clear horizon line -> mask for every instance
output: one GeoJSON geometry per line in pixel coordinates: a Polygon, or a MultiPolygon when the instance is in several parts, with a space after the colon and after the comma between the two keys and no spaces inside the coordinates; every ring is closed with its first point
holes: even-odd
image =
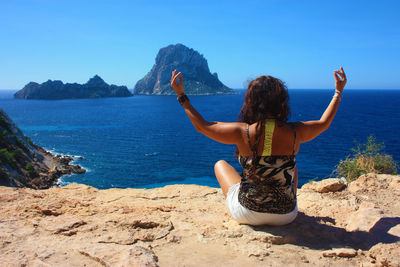
{"type": "MultiPolygon", "coordinates": [[[[345,90],[400,90],[400,88],[345,88],[345,90]]],[[[334,90],[334,88],[287,88],[290,90],[334,90]]],[[[0,90],[4,91],[5,90],[14,91],[23,90],[21,89],[12,89],[0,88],[0,90]]],[[[247,90],[247,88],[230,88],[237,91],[240,90],[247,90]]],[[[129,91],[131,91],[135,88],[128,88],[129,91]]]]}

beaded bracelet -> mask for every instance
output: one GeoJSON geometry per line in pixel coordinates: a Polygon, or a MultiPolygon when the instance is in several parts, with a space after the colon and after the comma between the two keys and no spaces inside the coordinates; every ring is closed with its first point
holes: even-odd
{"type": "Polygon", "coordinates": [[[335,94],[334,94],[333,98],[339,98],[339,100],[341,100],[343,96],[342,95],[342,94],[339,90],[335,90],[335,94]]]}

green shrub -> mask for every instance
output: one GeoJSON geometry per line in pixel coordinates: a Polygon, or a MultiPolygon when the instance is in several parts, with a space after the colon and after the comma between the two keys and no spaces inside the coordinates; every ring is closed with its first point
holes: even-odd
{"type": "Polygon", "coordinates": [[[28,152],[29,149],[28,148],[22,140],[23,139],[18,138],[17,141],[18,146],[23,150],[26,152],[28,152]]]}
{"type": "Polygon", "coordinates": [[[356,148],[352,149],[353,156],[348,156],[345,160],[341,160],[337,166],[334,172],[339,177],[345,177],[348,182],[350,182],[358,178],[360,175],[373,172],[373,173],[384,174],[397,174],[397,164],[391,156],[384,153],[382,151],[385,147],[383,143],[378,143],[373,135],[368,137],[367,143],[363,144],[357,144],[356,148]]]}
{"type": "Polygon", "coordinates": [[[10,127],[6,119],[3,115],[0,114],[0,126],[8,130],[10,130],[10,127]]]}
{"type": "Polygon", "coordinates": [[[32,163],[28,162],[25,167],[26,170],[30,176],[30,177],[34,177],[38,176],[38,174],[31,164],[32,163]]]}
{"type": "Polygon", "coordinates": [[[14,156],[16,154],[12,152],[7,150],[7,148],[2,148],[4,149],[0,149],[0,164],[6,165],[6,164],[14,168],[15,170],[17,167],[17,163],[14,156]]]}
{"type": "Polygon", "coordinates": [[[18,167],[18,160],[22,160],[23,158],[23,154],[21,150],[17,148],[13,150],[10,151],[6,148],[2,148],[4,149],[0,149],[0,164],[4,165],[8,165],[15,169],[19,168],[18,167]]]}
{"type": "Polygon", "coordinates": [[[33,144],[32,140],[28,137],[26,137],[26,139],[32,146],[33,144]]]}
{"type": "Polygon", "coordinates": [[[7,130],[3,130],[0,135],[0,147],[5,148],[9,146],[8,133],[8,131],[7,130]]]}
{"type": "Polygon", "coordinates": [[[13,157],[15,161],[20,162],[22,159],[23,161],[23,153],[21,149],[17,148],[13,150],[12,153],[13,157]]]}
{"type": "Polygon", "coordinates": [[[3,181],[7,181],[8,177],[8,175],[6,171],[1,168],[0,169],[0,179],[5,180],[3,181]]]}
{"type": "Polygon", "coordinates": [[[23,139],[17,138],[17,144],[20,146],[24,146],[24,144],[22,140],[23,139]]]}
{"type": "Polygon", "coordinates": [[[4,116],[0,114],[0,123],[2,124],[6,124],[7,121],[6,120],[4,116]]]}

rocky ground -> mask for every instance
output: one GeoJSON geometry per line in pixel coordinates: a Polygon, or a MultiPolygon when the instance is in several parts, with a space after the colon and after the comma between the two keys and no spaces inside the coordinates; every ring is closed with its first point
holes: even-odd
{"type": "Polygon", "coordinates": [[[117,189],[99,190],[89,186],[74,184],[65,187],[37,190],[22,188],[0,187],[0,266],[239,266],[400,266],[400,176],[369,174],[346,186],[342,180],[331,179],[305,185],[298,192],[299,215],[291,225],[276,227],[254,227],[238,224],[229,217],[221,190],[209,187],[190,185],[174,185],[153,189],[117,189]]]}

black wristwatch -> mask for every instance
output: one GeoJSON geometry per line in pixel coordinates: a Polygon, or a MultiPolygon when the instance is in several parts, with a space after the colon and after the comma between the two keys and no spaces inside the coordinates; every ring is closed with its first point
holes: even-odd
{"type": "Polygon", "coordinates": [[[184,94],[179,95],[177,99],[180,104],[183,105],[185,101],[189,100],[189,99],[186,94],[182,93],[184,94]]]}

